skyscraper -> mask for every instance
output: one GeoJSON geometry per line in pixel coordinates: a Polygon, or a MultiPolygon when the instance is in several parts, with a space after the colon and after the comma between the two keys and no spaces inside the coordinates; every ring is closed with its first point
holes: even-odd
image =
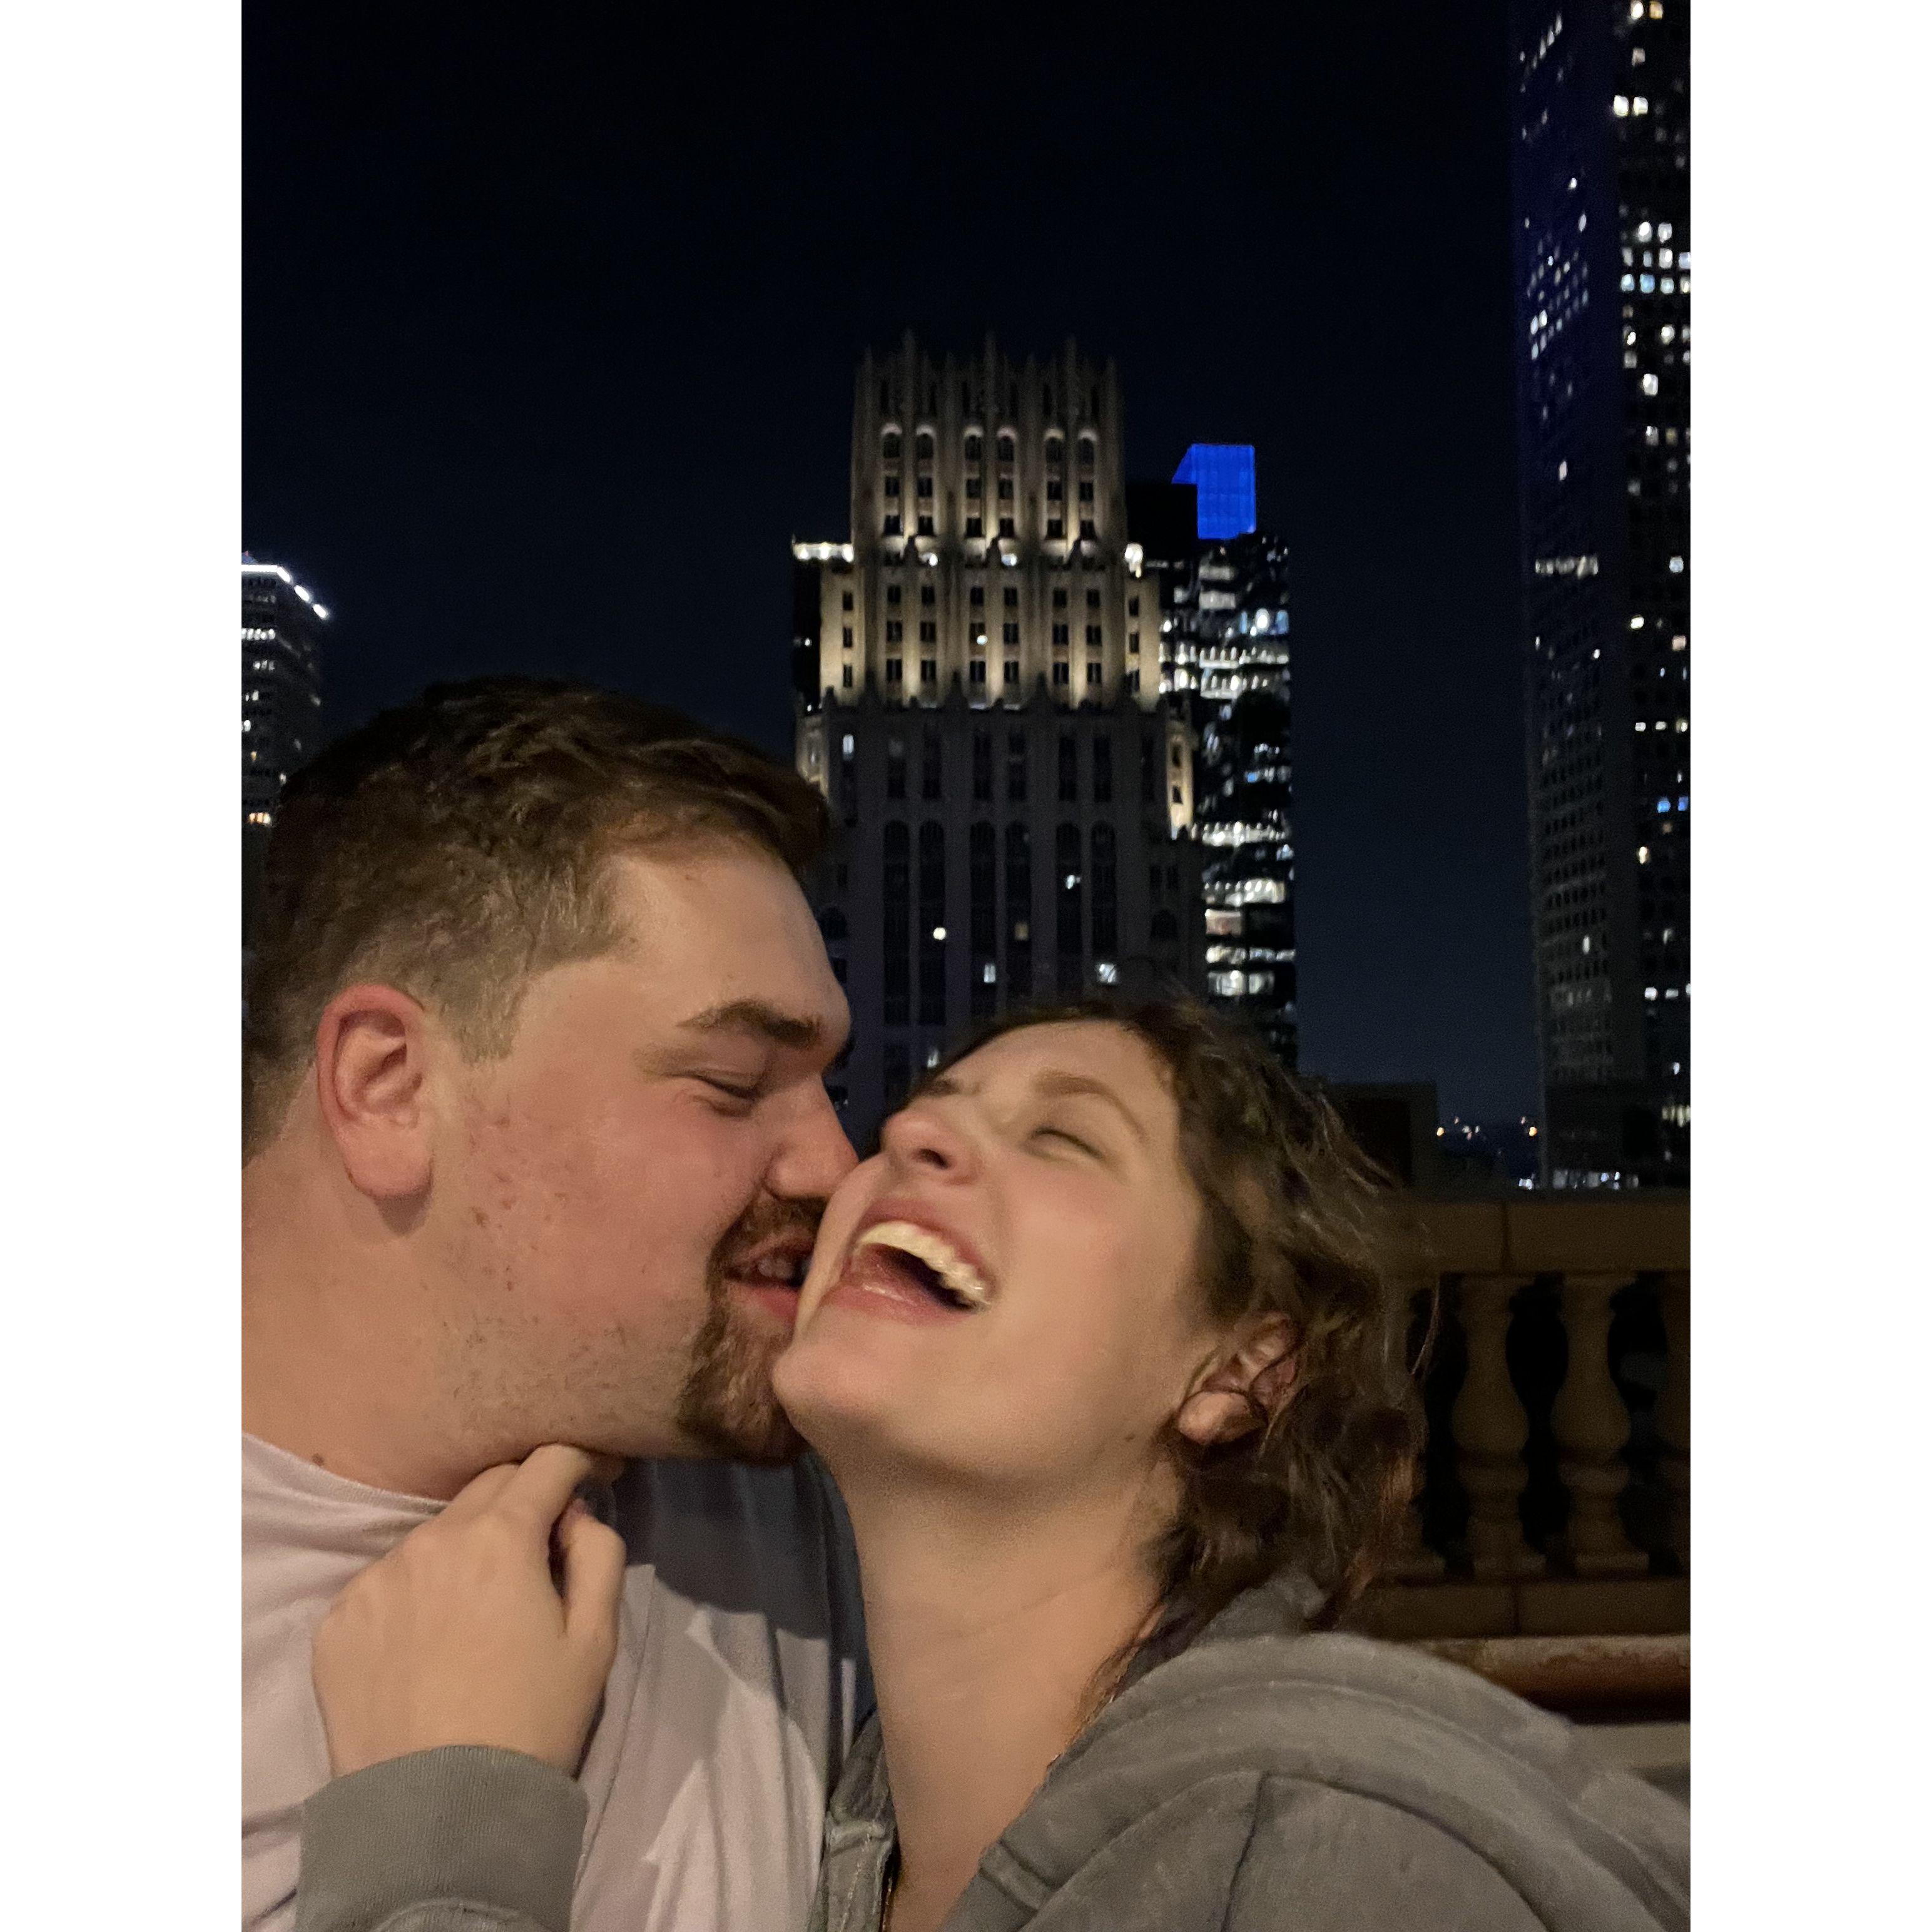
{"type": "Polygon", "coordinates": [[[1051,362],[1015,363],[989,340],[977,357],[935,358],[908,334],[895,353],[861,362],[854,399],[850,538],[794,544],[794,662],[798,769],[825,792],[843,836],[816,883],[822,925],[854,1012],[854,1047],[831,1082],[854,1135],[862,1139],[952,1037],[1016,1000],[1074,994],[1090,984],[1200,986],[1198,856],[1184,834],[1193,803],[1186,730],[1160,697],[1159,587],[1126,532],[1118,379],[1068,345],[1051,362]]]}
{"type": "Polygon", "coordinates": [[[1689,1180],[1690,443],[1689,7],[1684,0],[1519,0],[1512,18],[1515,64],[1513,168],[1518,412],[1532,905],[1548,1177],[1556,1186],[1682,1185],[1689,1180]]]}
{"type": "Polygon", "coordinates": [[[1161,688],[1187,728],[1194,776],[1191,835],[1202,848],[1204,964],[1210,999],[1255,1028],[1289,1068],[1298,1060],[1292,818],[1293,781],[1286,545],[1256,527],[1254,452],[1249,446],[1196,446],[1188,451],[1172,486],[1133,485],[1132,497],[1143,555],[1158,563],[1162,595],[1161,688]]]}
{"type": "Polygon", "coordinates": [[[244,935],[249,929],[261,862],[285,780],[317,746],[322,626],[329,614],[283,566],[258,563],[244,552],[242,563],[242,770],[244,935]]]}

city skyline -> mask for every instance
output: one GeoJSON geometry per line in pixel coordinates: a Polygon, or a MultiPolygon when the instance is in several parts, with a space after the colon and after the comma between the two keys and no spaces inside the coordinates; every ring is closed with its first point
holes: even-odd
{"type": "Polygon", "coordinates": [[[1258,447],[1260,520],[1294,557],[1298,970],[1302,1064],[1340,1079],[1431,1078],[1463,1115],[1511,1119],[1534,1106],[1512,450],[1506,45],[1499,4],[1445,20],[1418,5],[1377,24],[1304,20],[1238,28],[1152,61],[1147,46],[1028,52],[993,90],[888,35],[753,71],[728,144],[656,68],[648,116],[626,98],[640,44],[514,45],[488,22],[404,23],[383,64],[311,24],[264,13],[248,36],[248,88],[278,110],[249,116],[244,538],[331,588],[330,733],[436,678],[508,668],[587,677],[639,690],[788,752],[789,542],[844,526],[849,374],[857,351],[904,329],[963,353],[993,329],[1012,354],[1047,356],[1070,334],[1114,356],[1131,404],[1127,478],[1167,478],[1196,442],[1258,447]],[[927,102],[883,169],[870,102],[902,96],[916,73],[927,102]],[[1189,130],[1179,145],[1142,138],[1162,124],[1189,130]],[[1087,130],[1064,155],[1054,128],[1087,130]],[[960,170],[962,140],[986,163],[960,170]]]}

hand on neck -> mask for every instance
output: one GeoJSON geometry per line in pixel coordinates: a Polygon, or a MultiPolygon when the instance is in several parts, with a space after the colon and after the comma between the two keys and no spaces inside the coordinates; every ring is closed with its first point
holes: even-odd
{"type": "Polygon", "coordinates": [[[920,1932],[940,1922],[971,1877],[981,1856],[1025,1807],[1052,1766],[1092,1718],[1104,1666],[1149,1624],[1158,1595],[1144,1557],[1151,1517],[1145,1497],[1068,1496],[1030,1507],[908,1480],[842,1482],[854,1526],[864,1589],[868,1648],[899,1840],[900,1872],[892,1932],[920,1932]]]}

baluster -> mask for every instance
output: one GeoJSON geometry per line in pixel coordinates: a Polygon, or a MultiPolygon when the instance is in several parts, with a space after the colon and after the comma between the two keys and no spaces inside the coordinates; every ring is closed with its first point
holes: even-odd
{"type": "Polygon", "coordinates": [[[1561,1289],[1561,1303],[1568,1347],[1568,1371],[1552,1410],[1552,1426],[1559,1451],[1559,1470],[1571,1503],[1567,1543],[1575,1570],[1581,1576],[1611,1576],[1642,1573],[1648,1565],[1646,1556],[1629,1542],[1616,1505],[1630,1474],[1621,1454],[1629,1436],[1629,1415],[1610,1372],[1609,1346],[1612,1298],[1629,1280],[1622,1274],[1566,1274],[1561,1289]]]}
{"type": "Polygon", "coordinates": [[[1437,1581],[1446,1569],[1444,1558],[1425,1542],[1422,1510],[1424,1490],[1422,1469],[1418,1468],[1418,1490],[1405,1512],[1396,1542],[1389,1558],[1388,1574],[1396,1581],[1413,1583],[1437,1581]]]}
{"type": "MultiPolygon", "coordinates": [[[[1396,1543],[1389,1557],[1388,1573],[1394,1580],[1406,1582],[1430,1582],[1442,1577],[1446,1568],[1443,1557],[1426,1543],[1424,1534],[1423,1509],[1427,1474],[1426,1461],[1419,1456],[1416,1472],[1416,1491],[1405,1513],[1396,1543]]],[[[1427,1298],[1435,1292],[1436,1283],[1433,1276],[1410,1282],[1406,1301],[1410,1312],[1409,1333],[1427,1322],[1427,1298]]],[[[1424,1376],[1418,1375],[1416,1394],[1418,1403],[1422,1400],[1424,1376]]]]}
{"type": "Polygon", "coordinates": [[[1665,1383],[1660,1395],[1656,1418],[1662,1448],[1658,1466],[1671,1496],[1670,1544],[1688,1573],[1690,1559],[1690,1276],[1688,1271],[1673,1271],[1664,1276],[1658,1288],[1659,1307],[1666,1336],[1667,1357],[1665,1383]]]}
{"type": "Polygon", "coordinates": [[[1458,1473],[1469,1501],[1468,1539],[1475,1578],[1481,1581],[1537,1574],[1545,1567],[1542,1556],[1530,1549],[1522,1532],[1519,1502],[1528,1477],[1523,1454],[1528,1437],[1528,1419],[1510,1378],[1506,1342],[1515,1294],[1532,1276],[1464,1276],[1458,1294],[1467,1353],[1467,1372],[1451,1414],[1458,1473]]]}

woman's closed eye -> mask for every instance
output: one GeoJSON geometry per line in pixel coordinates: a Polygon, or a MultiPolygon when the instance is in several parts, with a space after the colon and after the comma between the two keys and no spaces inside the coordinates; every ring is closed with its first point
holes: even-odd
{"type": "Polygon", "coordinates": [[[1043,1123],[1034,1128],[1030,1138],[1036,1142],[1042,1141],[1067,1147],[1093,1158],[1101,1158],[1100,1150],[1090,1142],[1058,1123],[1043,1123]]]}

